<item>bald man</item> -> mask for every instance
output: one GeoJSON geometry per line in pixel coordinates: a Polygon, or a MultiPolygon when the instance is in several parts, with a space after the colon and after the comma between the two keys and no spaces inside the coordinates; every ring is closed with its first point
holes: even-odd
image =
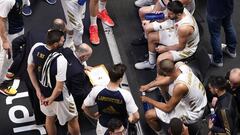
{"type": "MultiPolygon", "coordinates": [[[[230,84],[231,88],[229,91],[234,97],[237,102],[238,103],[240,103],[240,68],[233,68],[233,69],[229,71],[226,75],[226,79],[228,79],[230,84]]],[[[238,105],[238,111],[240,114],[240,106],[238,105]]]]}

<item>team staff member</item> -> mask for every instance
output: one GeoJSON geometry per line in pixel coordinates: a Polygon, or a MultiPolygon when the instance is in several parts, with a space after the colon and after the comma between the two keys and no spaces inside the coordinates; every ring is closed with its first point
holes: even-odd
{"type": "Polygon", "coordinates": [[[128,122],[134,123],[138,121],[139,119],[138,107],[136,105],[132,96],[130,92],[119,87],[120,84],[125,71],[126,71],[126,66],[122,64],[117,64],[112,67],[112,68],[108,70],[109,74],[110,80],[109,84],[106,86],[95,86],[84,101],[82,108],[87,115],[94,119],[98,119],[97,127],[96,131],[97,135],[102,135],[106,132],[109,120],[113,118],[117,118],[117,119],[121,120],[125,128],[127,127],[128,122]],[[97,104],[98,108],[98,112],[95,113],[89,110],[89,107],[93,106],[93,105],[97,104]]]}
{"type": "Polygon", "coordinates": [[[226,91],[227,89],[228,84],[226,79],[224,77],[220,76],[214,76],[213,78],[212,76],[208,84],[210,92],[215,96],[217,96],[218,99],[215,106],[215,112],[216,116],[213,121],[213,119],[209,119],[208,126],[210,130],[211,133],[216,134],[220,133],[224,133],[228,135],[237,135],[238,119],[236,119],[237,115],[237,106],[236,102],[234,98],[231,94],[226,91]]]}
{"type": "Polygon", "coordinates": [[[66,78],[67,66],[68,65],[67,61],[63,55],[59,53],[54,52],[59,48],[63,46],[64,40],[64,32],[57,30],[51,30],[47,32],[46,45],[42,43],[38,43],[33,46],[30,52],[28,60],[28,72],[32,83],[36,91],[39,100],[41,104],[40,108],[42,112],[46,115],[46,121],[45,125],[49,135],[56,135],[57,133],[55,122],[57,118],[61,126],[68,122],[69,132],[73,135],[79,135],[80,131],[78,121],[78,115],[74,101],[72,95],[69,93],[65,83],[66,78]]]}

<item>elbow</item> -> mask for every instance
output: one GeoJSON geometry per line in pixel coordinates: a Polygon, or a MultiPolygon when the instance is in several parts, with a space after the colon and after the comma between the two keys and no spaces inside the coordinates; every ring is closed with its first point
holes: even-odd
{"type": "Polygon", "coordinates": [[[135,123],[140,119],[140,115],[138,111],[134,113],[129,115],[128,121],[131,123],[135,123]]]}
{"type": "Polygon", "coordinates": [[[173,109],[173,107],[167,106],[166,107],[163,111],[167,113],[170,113],[173,109]]]}

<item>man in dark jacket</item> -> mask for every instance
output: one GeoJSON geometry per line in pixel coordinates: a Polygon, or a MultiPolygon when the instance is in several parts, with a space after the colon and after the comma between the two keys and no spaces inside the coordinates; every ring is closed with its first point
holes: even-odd
{"type": "Polygon", "coordinates": [[[236,111],[237,105],[234,98],[230,93],[226,92],[227,84],[228,86],[227,81],[224,77],[220,76],[214,76],[216,77],[211,77],[208,84],[209,85],[209,89],[213,95],[216,95],[218,99],[216,103],[215,110],[216,117],[213,119],[215,120],[209,119],[209,128],[212,133],[225,133],[228,135],[237,135],[237,128],[238,122],[236,118],[237,116],[237,109],[236,111]]]}

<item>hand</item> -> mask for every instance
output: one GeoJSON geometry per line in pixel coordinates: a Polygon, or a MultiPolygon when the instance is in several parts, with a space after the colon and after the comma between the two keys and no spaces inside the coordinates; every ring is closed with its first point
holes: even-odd
{"type": "Polygon", "coordinates": [[[8,56],[8,59],[11,59],[11,52],[10,45],[9,41],[5,41],[4,43],[3,41],[3,48],[6,52],[8,56]]]}
{"type": "Polygon", "coordinates": [[[37,96],[40,102],[43,102],[41,101],[45,98],[44,97],[41,93],[39,89],[36,93],[37,96]]]}
{"type": "Polygon", "coordinates": [[[140,97],[142,102],[148,102],[148,97],[146,96],[142,96],[140,97]]]}
{"type": "Polygon", "coordinates": [[[43,106],[44,105],[47,106],[51,104],[53,103],[51,102],[55,101],[50,97],[46,98],[42,101],[43,106]]]}
{"type": "Polygon", "coordinates": [[[149,89],[148,85],[141,85],[139,89],[141,92],[147,91],[149,89]]]}
{"type": "Polygon", "coordinates": [[[99,112],[95,112],[97,113],[94,113],[94,117],[97,121],[98,120],[100,116],[99,112]]]}
{"type": "Polygon", "coordinates": [[[167,52],[168,51],[166,46],[160,45],[159,46],[155,48],[156,52],[160,53],[167,52]]]}
{"type": "Polygon", "coordinates": [[[85,66],[84,69],[85,70],[90,72],[93,68],[94,67],[89,66],[85,66]]]}
{"type": "Polygon", "coordinates": [[[216,103],[218,99],[217,97],[213,97],[211,104],[213,108],[214,106],[215,108],[216,103]]]}
{"type": "Polygon", "coordinates": [[[131,113],[128,118],[129,123],[134,123],[133,119],[133,115],[131,113]]]}
{"type": "Polygon", "coordinates": [[[189,135],[188,127],[183,124],[183,130],[182,135],[189,135]]]}
{"type": "Polygon", "coordinates": [[[210,130],[213,126],[213,123],[211,119],[209,119],[208,123],[208,127],[210,130]]]}

